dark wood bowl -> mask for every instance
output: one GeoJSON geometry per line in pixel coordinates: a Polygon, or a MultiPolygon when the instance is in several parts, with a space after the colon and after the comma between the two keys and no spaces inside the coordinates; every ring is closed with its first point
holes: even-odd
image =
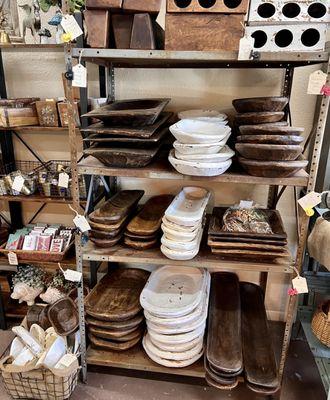
{"type": "Polygon", "coordinates": [[[291,161],[297,159],[299,155],[303,152],[303,147],[299,145],[287,145],[265,144],[237,143],[236,143],[235,147],[239,154],[244,157],[250,159],[258,160],[279,161],[291,161]]]}
{"type": "Polygon", "coordinates": [[[241,135],[293,135],[297,136],[303,134],[304,128],[284,126],[276,124],[262,124],[260,125],[241,125],[239,128],[241,135]]]}
{"type": "Polygon", "coordinates": [[[260,177],[275,178],[281,178],[288,177],[293,175],[300,170],[306,168],[308,164],[308,160],[307,160],[302,157],[294,161],[260,161],[248,159],[239,156],[238,160],[244,169],[251,175],[260,177]]]}
{"type": "Polygon", "coordinates": [[[66,336],[72,333],[77,329],[79,325],[79,321],[78,312],[75,304],[71,298],[66,297],[59,300],[50,306],[48,310],[48,317],[57,334],[62,336],[66,336]]]}
{"type": "Polygon", "coordinates": [[[300,136],[288,135],[242,135],[237,137],[237,141],[243,143],[267,144],[288,145],[295,145],[299,144],[303,142],[304,138],[300,136]]]}
{"type": "Polygon", "coordinates": [[[253,112],[262,112],[266,111],[271,112],[282,111],[288,103],[288,97],[275,96],[273,97],[259,97],[253,98],[233,99],[232,103],[236,111],[240,113],[253,112]]]}
{"type": "Polygon", "coordinates": [[[237,114],[234,119],[236,125],[246,125],[257,124],[272,123],[281,121],[284,117],[284,113],[283,111],[280,111],[276,112],[256,112],[237,114]]]}

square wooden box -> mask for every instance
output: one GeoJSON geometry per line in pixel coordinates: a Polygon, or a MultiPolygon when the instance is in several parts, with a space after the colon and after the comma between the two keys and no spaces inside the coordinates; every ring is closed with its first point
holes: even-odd
{"type": "Polygon", "coordinates": [[[36,102],[36,107],[40,126],[51,127],[58,127],[59,125],[59,121],[57,107],[57,102],[54,100],[42,100],[36,102]]]}

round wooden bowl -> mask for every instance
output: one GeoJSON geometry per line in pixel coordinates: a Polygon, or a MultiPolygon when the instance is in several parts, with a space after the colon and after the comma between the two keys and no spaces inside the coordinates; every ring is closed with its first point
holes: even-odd
{"type": "Polygon", "coordinates": [[[296,145],[302,143],[304,139],[303,137],[294,135],[242,135],[237,137],[237,141],[240,142],[245,143],[266,144],[289,145],[296,145]]]}
{"type": "Polygon", "coordinates": [[[284,112],[280,111],[276,112],[254,112],[237,114],[234,120],[237,125],[246,125],[257,124],[272,123],[281,121],[284,117],[284,112]]]}
{"type": "Polygon", "coordinates": [[[294,161],[260,161],[248,159],[239,156],[238,160],[244,169],[251,175],[260,177],[275,178],[287,177],[293,175],[301,169],[305,168],[308,164],[308,160],[306,160],[302,157],[294,161]]]}
{"type": "Polygon", "coordinates": [[[293,135],[297,136],[303,134],[304,128],[285,126],[280,125],[276,124],[262,124],[260,125],[241,125],[239,128],[241,135],[293,135]]]}
{"type": "Polygon", "coordinates": [[[250,159],[258,160],[277,161],[291,161],[296,159],[303,152],[303,147],[299,145],[287,145],[265,144],[239,143],[236,143],[235,147],[239,154],[244,157],[250,159]]]}
{"type": "Polygon", "coordinates": [[[283,111],[284,107],[288,104],[288,97],[274,96],[276,97],[261,97],[251,98],[235,99],[232,103],[236,111],[240,113],[251,112],[273,111],[274,112],[279,111],[283,111]]]}

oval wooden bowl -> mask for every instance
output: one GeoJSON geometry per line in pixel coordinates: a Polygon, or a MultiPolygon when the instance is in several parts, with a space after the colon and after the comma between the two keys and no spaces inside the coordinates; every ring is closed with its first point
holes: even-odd
{"type": "Polygon", "coordinates": [[[259,125],[243,125],[239,127],[241,135],[295,135],[297,136],[303,133],[304,128],[285,126],[280,125],[276,124],[261,124],[259,125]]]}
{"type": "Polygon", "coordinates": [[[289,161],[294,160],[303,152],[303,147],[299,145],[287,145],[265,144],[236,143],[235,147],[239,154],[244,157],[250,159],[258,160],[277,161],[289,161]]]}
{"type": "Polygon", "coordinates": [[[237,137],[237,141],[243,143],[267,144],[288,145],[295,145],[299,144],[303,142],[304,138],[300,136],[290,135],[242,135],[237,137]]]}
{"type": "Polygon", "coordinates": [[[284,112],[280,111],[278,112],[256,112],[237,114],[235,117],[234,121],[235,121],[237,125],[238,125],[260,124],[278,122],[282,120],[284,116],[284,112]]]}
{"type": "Polygon", "coordinates": [[[253,112],[270,112],[283,111],[284,107],[288,104],[288,97],[274,96],[276,97],[261,97],[251,98],[235,99],[232,103],[236,111],[240,113],[253,112]]]}
{"type": "Polygon", "coordinates": [[[262,161],[252,160],[241,157],[239,157],[238,160],[241,165],[249,174],[254,176],[274,178],[287,177],[293,175],[298,171],[304,168],[308,165],[308,160],[306,160],[301,157],[294,161],[262,161]]]}

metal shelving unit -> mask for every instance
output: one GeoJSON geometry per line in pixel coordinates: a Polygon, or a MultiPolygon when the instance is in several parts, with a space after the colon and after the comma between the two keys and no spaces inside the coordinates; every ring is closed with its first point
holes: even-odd
{"type": "MultiPolygon", "coordinates": [[[[73,58],[81,57],[83,62],[92,62],[107,68],[108,75],[108,100],[115,100],[115,68],[272,68],[279,68],[284,70],[283,82],[281,94],[290,97],[294,68],[315,64],[327,63],[327,72],[329,73],[329,56],[327,52],[282,53],[253,53],[253,60],[237,61],[237,52],[223,52],[139,50],[93,49],[72,48],[70,44],[65,49],[67,71],[71,70],[73,58]]],[[[78,163],[77,158],[76,134],[74,127],[72,90],[69,88],[70,114],[69,128],[73,177],[73,202],[75,210],[79,208],[78,174],[86,174],[93,177],[99,175],[111,177],[115,180],[112,189],[116,190],[116,177],[132,177],[158,179],[190,180],[207,182],[211,185],[223,182],[265,185],[269,186],[268,196],[265,202],[268,208],[275,208],[278,201],[286,186],[305,187],[308,192],[314,189],[330,98],[323,97],[316,117],[315,134],[312,140],[311,163],[309,174],[302,172],[288,178],[273,179],[250,176],[243,172],[228,172],[217,177],[203,178],[184,176],[176,172],[168,163],[156,162],[142,169],[130,169],[108,168],[91,158],[87,158],[78,163]]],[[[304,215],[299,218],[299,240],[298,249],[294,262],[269,263],[226,261],[218,259],[204,248],[194,260],[180,262],[172,261],[170,263],[191,266],[204,266],[215,269],[256,271],[260,273],[260,284],[266,289],[268,272],[293,273],[291,266],[295,265],[300,271],[302,263],[307,233],[308,217],[304,215]]],[[[82,247],[81,235],[76,236],[77,271],[82,271],[83,260],[90,261],[92,265],[100,261],[154,264],[166,264],[169,260],[157,249],[136,252],[119,245],[109,249],[99,249],[89,243],[82,247]]],[[[87,364],[109,366],[174,374],[164,367],[160,368],[146,357],[140,347],[128,354],[107,352],[94,349],[86,349],[86,343],[82,342],[82,364],[83,380],[86,380],[87,364]]],[[[279,377],[282,378],[298,297],[290,297],[279,366],[279,377]]],[[[78,296],[81,334],[85,339],[85,330],[83,296],[83,288],[80,287],[78,296]]],[[[200,377],[204,375],[203,366],[197,364],[187,369],[186,375],[200,377]]]]}

